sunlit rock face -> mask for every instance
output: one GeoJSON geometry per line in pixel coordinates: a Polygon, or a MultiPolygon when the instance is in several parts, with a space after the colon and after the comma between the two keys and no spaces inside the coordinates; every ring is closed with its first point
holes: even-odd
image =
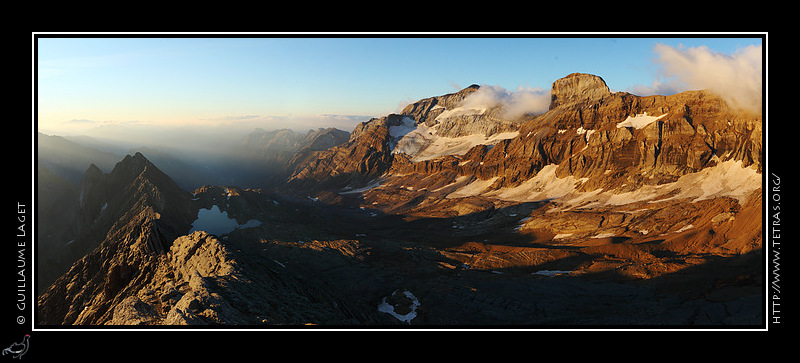
{"type": "Polygon", "coordinates": [[[573,73],[555,81],[552,86],[550,109],[581,102],[591,102],[596,101],[610,94],[610,90],[603,79],[595,75],[578,73],[573,73]]]}

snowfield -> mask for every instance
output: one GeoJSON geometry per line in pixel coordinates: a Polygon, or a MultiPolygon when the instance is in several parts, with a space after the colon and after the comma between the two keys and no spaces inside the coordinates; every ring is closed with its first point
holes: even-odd
{"type": "Polygon", "coordinates": [[[558,165],[553,164],[545,166],[535,176],[516,187],[493,190],[489,188],[496,179],[476,180],[450,193],[447,198],[456,198],[474,196],[485,196],[509,201],[528,202],[558,200],[561,206],[552,210],[567,210],[578,207],[589,207],[609,205],[621,205],[638,202],[656,202],[677,199],[690,199],[694,202],[724,196],[731,197],[743,204],[749,194],[762,186],[762,175],[753,167],[743,167],[742,161],[728,160],[691,174],[683,175],[675,182],[658,185],[645,185],[634,191],[618,193],[612,190],[599,189],[581,193],[576,189],[589,178],[564,177],[559,179],[555,174],[558,165]],[[676,193],[672,196],[665,197],[671,193],[676,193]]]}
{"type": "Polygon", "coordinates": [[[481,133],[458,137],[444,137],[436,135],[439,124],[428,126],[424,124],[414,125],[414,119],[405,117],[402,125],[389,127],[390,136],[394,139],[392,153],[403,153],[411,156],[413,162],[429,160],[448,155],[463,155],[473,147],[479,145],[494,145],[505,139],[510,139],[519,135],[518,131],[500,133],[487,137],[481,133]]]}
{"type": "Polygon", "coordinates": [[[476,180],[469,184],[455,191],[447,196],[449,198],[455,198],[482,195],[488,197],[492,197],[503,200],[526,202],[549,200],[563,197],[567,195],[575,192],[576,187],[589,179],[585,178],[578,179],[571,176],[564,178],[558,178],[555,174],[558,165],[550,164],[541,169],[534,177],[513,188],[502,188],[491,192],[489,188],[496,178],[488,180],[476,180]]]}

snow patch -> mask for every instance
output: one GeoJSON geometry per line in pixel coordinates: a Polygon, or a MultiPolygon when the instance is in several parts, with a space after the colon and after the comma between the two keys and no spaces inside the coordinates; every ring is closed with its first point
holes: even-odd
{"type": "Polygon", "coordinates": [[[425,123],[413,126],[413,120],[406,117],[403,125],[390,127],[389,131],[394,141],[390,146],[394,145],[391,153],[403,153],[409,155],[414,162],[429,160],[448,155],[463,155],[473,147],[477,145],[488,145],[492,146],[503,140],[513,138],[519,135],[519,131],[499,133],[488,137],[482,134],[474,134],[457,137],[445,137],[437,135],[439,123],[429,127],[425,123]]]}
{"type": "MultiPolygon", "coordinates": [[[[499,177],[495,177],[487,180],[478,179],[451,193],[446,196],[446,198],[456,198],[474,196],[479,195],[485,192],[499,177]]],[[[469,177],[458,177],[455,183],[459,182],[460,178],[462,182],[469,177]]],[[[443,189],[445,187],[437,189],[443,189]]]]}
{"type": "Polygon", "coordinates": [[[527,217],[522,219],[517,222],[517,227],[515,227],[515,231],[520,231],[524,228],[526,223],[531,219],[531,217],[527,217]]]}
{"type": "Polygon", "coordinates": [[[586,135],[584,136],[586,143],[587,141],[587,146],[583,148],[589,147],[588,146],[588,142],[590,138],[591,135],[597,131],[598,130],[589,130],[585,129],[581,126],[576,130],[576,134],[579,135],[586,135]]]}
{"type": "MultiPolygon", "coordinates": [[[[417,315],[416,308],[420,306],[419,300],[410,292],[408,290],[404,290],[403,293],[407,298],[411,300],[411,305],[409,306],[410,312],[404,314],[400,314],[395,311],[395,307],[388,303],[386,297],[384,297],[378,307],[378,311],[389,314],[401,321],[405,322],[409,324],[417,315]]],[[[396,290],[392,295],[398,294],[396,290]]]]}
{"type": "Polygon", "coordinates": [[[463,106],[444,111],[435,118],[436,121],[456,116],[475,115],[479,115],[484,113],[487,109],[487,107],[483,105],[476,107],[465,107],[463,106]]]}
{"type": "Polygon", "coordinates": [[[695,198],[693,202],[713,198],[719,196],[729,196],[738,199],[742,205],[745,201],[747,196],[762,185],[762,174],[758,173],[755,166],[744,167],[742,161],[729,160],[695,173],[682,176],[676,183],[681,189],[681,193],[675,197],[682,198],[695,198]]]}
{"type": "Polygon", "coordinates": [[[665,114],[658,116],[649,116],[646,112],[642,114],[637,114],[633,117],[629,116],[625,120],[621,122],[616,125],[617,128],[628,127],[633,127],[637,129],[640,129],[652,123],[665,116],[665,114]]]}
{"type": "Polygon", "coordinates": [[[400,121],[403,122],[399,125],[389,127],[389,133],[391,137],[398,138],[402,137],[407,134],[415,130],[416,129],[415,122],[411,117],[405,117],[400,121]]]}
{"type": "Polygon", "coordinates": [[[371,183],[361,188],[353,189],[351,189],[353,188],[348,186],[343,189],[337,194],[342,194],[344,195],[349,194],[353,194],[362,193],[381,186],[381,184],[379,180],[371,183]]]}
{"type": "Polygon", "coordinates": [[[518,202],[529,202],[555,200],[559,202],[559,206],[547,211],[552,212],[592,206],[613,206],[639,202],[648,202],[653,203],[675,199],[689,199],[693,202],[719,197],[730,197],[738,200],[743,205],[748,195],[762,186],[762,174],[757,172],[754,166],[744,168],[742,161],[728,160],[694,173],[683,175],[675,182],[658,185],[645,185],[633,191],[616,193],[612,190],[598,189],[586,192],[580,192],[576,189],[589,178],[570,177],[558,178],[555,173],[558,165],[550,164],[541,169],[535,176],[515,187],[506,187],[495,190],[490,188],[496,179],[482,180],[475,180],[463,186],[464,176],[448,186],[461,186],[446,197],[451,198],[480,196],[518,202]]]}
{"type": "Polygon", "coordinates": [[[447,198],[455,198],[481,195],[506,200],[526,202],[548,200],[562,197],[575,191],[574,189],[589,178],[584,178],[578,179],[571,176],[564,178],[559,178],[554,174],[558,166],[554,164],[550,164],[541,169],[535,176],[516,187],[506,187],[495,190],[489,190],[489,187],[493,184],[497,177],[487,180],[476,180],[449,194],[447,198]]]}
{"type": "Polygon", "coordinates": [[[740,204],[744,204],[748,195],[762,186],[761,175],[754,166],[744,167],[742,161],[728,160],[694,173],[683,175],[676,182],[658,185],[645,185],[634,191],[622,193],[605,192],[599,193],[596,197],[602,204],[611,205],[622,205],[637,202],[647,201],[653,203],[678,199],[690,199],[694,202],[725,196],[737,199],[740,204]],[[672,193],[676,193],[669,197],[660,197],[672,193]]]}
{"type": "Polygon", "coordinates": [[[499,198],[499,199],[520,201],[524,202],[550,200],[563,197],[575,192],[576,188],[589,178],[577,178],[570,176],[563,178],[558,178],[555,173],[558,166],[554,164],[550,164],[541,169],[535,176],[516,187],[508,187],[484,193],[485,195],[499,198]]]}
{"type": "Polygon", "coordinates": [[[563,274],[569,274],[574,271],[554,270],[542,270],[532,273],[532,274],[545,276],[552,277],[563,274]]]}

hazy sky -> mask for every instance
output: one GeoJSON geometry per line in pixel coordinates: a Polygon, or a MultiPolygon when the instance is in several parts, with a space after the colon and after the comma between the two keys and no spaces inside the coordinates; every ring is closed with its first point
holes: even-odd
{"type": "MultiPolygon", "coordinates": [[[[686,88],[706,87],[700,76],[723,68],[740,79],[747,73],[757,73],[758,93],[761,86],[761,38],[711,34],[703,38],[646,37],[642,35],[611,37],[587,37],[535,35],[505,37],[401,34],[397,35],[322,37],[260,35],[255,38],[232,35],[205,37],[180,34],[89,35],[39,34],[35,41],[37,123],[39,130],[77,130],[104,125],[234,125],[305,129],[328,124],[350,131],[365,116],[379,117],[399,110],[404,104],[428,97],[450,93],[474,83],[510,90],[548,90],[553,81],[575,71],[601,76],[613,91],[628,91],[636,94],[666,92],[676,89],[676,77],[686,88]],[[722,67],[713,64],[720,61],[726,64],[722,67]]],[[[736,85],[752,82],[737,80],[736,85]]]]}

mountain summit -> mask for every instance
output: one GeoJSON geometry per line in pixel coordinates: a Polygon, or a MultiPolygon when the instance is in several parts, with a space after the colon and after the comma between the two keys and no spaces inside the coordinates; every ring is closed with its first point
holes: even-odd
{"type": "Polygon", "coordinates": [[[599,99],[611,93],[604,80],[600,77],[591,74],[573,73],[555,81],[552,86],[551,93],[551,100],[550,109],[578,102],[588,102],[599,99]]]}

